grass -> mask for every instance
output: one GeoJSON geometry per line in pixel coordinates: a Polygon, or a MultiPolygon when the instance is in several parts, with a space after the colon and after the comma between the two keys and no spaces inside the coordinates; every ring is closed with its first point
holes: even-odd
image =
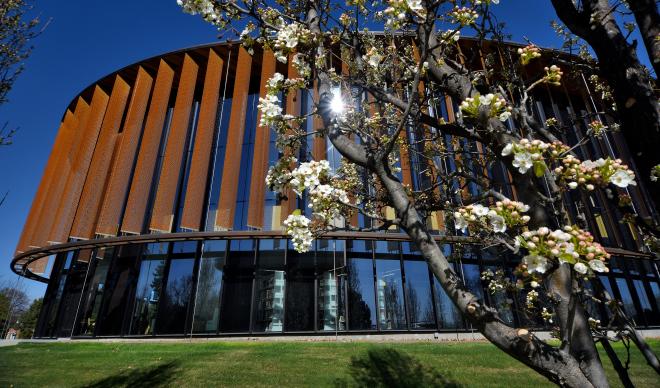
{"type": "MultiPolygon", "coordinates": [[[[36,386],[71,387],[234,386],[404,386],[521,387],[539,387],[552,386],[546,380],[489,344],[480,342],[450,343],[408,342],[404,343],[328,342],[213,342],[187,343],[106,343],[84,342],[58,343],[25,343],[14,346],[0,348],[0,387],[31,387],[36,386]]],[[[637,387],[660,387],[660,380],[655,372],[647,366],[639,353],[635,349],[631,354],[631,377],[637,387]]],[[[619,381],[606,359],[607,372],[614,387],[619,381]]],[[[656,351],[660,350],[660,340],[650,340],[651,345],[656,351]]],[[[625,354],[624,348],[618,343],[614,347],[621,356],[625,354]]]]}

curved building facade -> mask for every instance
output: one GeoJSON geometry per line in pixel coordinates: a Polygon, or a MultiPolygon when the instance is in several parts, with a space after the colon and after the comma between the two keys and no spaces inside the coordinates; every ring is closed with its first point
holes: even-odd
{"type": "MultiPolygon", "coordinates": [[[[394,229],[385,233],[331,233],[315,242],[313,251],[302,254],[295,252],[280,225],[292,210],[305,207],[304,200],[279,198],[264,185],[266,170],[278,157],[274,133],[258,124],[257,99],[265,94],[265,83],[275,71],[294,77],[294,69],[276,61],[271,52],[249,54],[238,45],[227,43],[196,47],[152,58],[123,68],[86,88],[68,105],[11,265],[17,274],[49,283],[35,337],[165,336],[242,334],[470,330],[405,236],[394,229]]],[[[660,287],[657,265],[642,250],[635,230],[619,221],[616,209],[609,208],[601,193],[566,198],[576,213],[585,215],[591,231],[613,255],[612,271],[601,279],[641,327],[660,325],[660,287]]],[[[479,275],[503,255],[480,248],[470,237],[453,235],[453,228],[446,228],[443,213],[429,216],[429,224],[469,288],[495,306],[501,303],[485,289],[479,275]]],[[[564,140],[573,145],[586,133],[586,112],[598,112],[587,83],[541,89],[534,97],[539,120],[554,117],[571,128],[564,140]]],[[[617,134],[609,134],[595,143],[577,149],[586,159],[612,155],[626,159],[626,147],[617,134]]],[[[302,151],[318,159],[328,159],[334,167],[340,157],[326,138],[311,138],[302,151]]],[[[401,179],[413,187],[419,186],[420,160],[401,152],[401,179]]],[[[287,113],[302,114],[311,110],[313,90],[302,91],[285,101],[287,113]]],[[[524,302],[516,300],[502,311],[503,318],[518,325],[540,326],[521,313],[524,302]]],[[[437,96],[434,111],[452,121],[458,105],[447,96],[437,96]]],[[[488,170],[494,185],[512,197],[507,172],[499,165],[488,170]]],[[[634,186],[629,192],[641,214],[655,215],[646,205],[645,193],[634,186]]],[[[478,153],[483,149],[478,143],[465,145],[478,153]]],[[[444,161],[447,172],[454,168],[451,160],[444,161]]],[[[512,257],[505,266],[512,270],[516,260],[512,257]]],[[[364,225],[369,221],[357,218],[352,222],[364,225]]],[[[592,314],[606,314],[595,306],[592,314]]],[[[470,40],[460,44],[470,50],[470,40]]],[[[309,131],[317,124],[309,119],[309,131]]]]}

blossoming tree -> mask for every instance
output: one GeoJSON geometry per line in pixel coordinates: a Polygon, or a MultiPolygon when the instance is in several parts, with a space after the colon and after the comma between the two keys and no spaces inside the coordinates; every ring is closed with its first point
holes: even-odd
{"type": "MultiPolygon", "coordinates": [[[[484,70],[475,71],[463,63],[469,60],[456,43],[462,31],[476,35],[475,43],[496,51],[500,27],[489,12],[500,0],[447,1],[389,0],[382,2],[346,1],[178,0],[186,12],[198,14],[224,31],[235,29],[247,51],[270,50],[278,61],[289,65],[296,71],[271,77],[259,105],[261,124],[275,131],[281,158],[269,169],[265,184],[282,195],[305,197],[311,211],[294,211],[283,223],[297,251],[309,250],[315,237],[332,230],[385,230],[396,227],[407,233],[458,310],[492,343],[557,384],[576,387],[609,386],[594,341],[601,341],[609,350],[608,324],[603,324],[588,315],[585,305],[598,298],[612,308],[622,336],[632,337],[642,349],[645,345],[623,313],[605,292],[591,292],[599,273],[608,272],[609,254],[565,207],[564,199],[571,191],[618,190],[635,184],[635,174],[619,159],[579,160],[573,149],[559,140],[560,125],[553,119],[542,122],[533,114],[531,90],[561,83],[564,71],[548,57],[536,76],[519,77],[544,54],[532,44],[509,54],[498,71],[486,61],[484,70]],[[514,282],[501,270],[482,273],[490,292],[523,295],[527,313],[556,326],[559,345],[548,344],[526,328],[507,325],[495,306],[490,306],[467,289],[429,229],[430,219],[444,213],[452,229],[486,246],[497,246],[520,257],[514,282]],[[327,160],[314,160],[303,148],[309,136],[327,138],[342,157],[341,164],[333,167],[327,160]],[[508,199],[483,173],[496,162],[508,168],[517,197],[508,199]],[[296,96],[301,89],[315,90],[314,108],[305,115],[294,115],[283,105],[289,96],[296,96]],[[437,100],[446,94],[460,102],[456,119],[450,122],[438,113],[437,100]],[[415,184],[405,181],[399,173],[413,155],[419,163],[421,175],[415,184]],[[313,118],[318,123],[310,133],[305,123],[313,118]],[[371,222],[351,223],[357,213],[371,222]],[[477,195],[462,189],[468,185],[477,185],[477,195]],[[446,170],[442,161],[450,158],[455,168],[446,170]],[[473,158],[475,143],[483,152],[473,158]],[[453,139],[449,148],[443,141],[446,135],[453,139]],[[384,32],[372,33],[364,26],[384,32]]],[[[622,379],[627,379],[627,373],[613,352],[609,353],[622,379]]],[[[655,356],[647,351],[651,363],[655,356]]]]}

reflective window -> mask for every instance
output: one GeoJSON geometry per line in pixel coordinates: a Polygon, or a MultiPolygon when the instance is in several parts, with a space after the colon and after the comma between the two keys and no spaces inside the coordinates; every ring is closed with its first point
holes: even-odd
{"type": "Polygon", "coordinates": [[[283,331],[284,317],[284,308],[285,286],[284,267],[285,257],[284,240],[261,240],[259,243],[259,252],[257,260],[257,270],[255,278],[255,288],[253,305],[254,311],[253,331],[260,332],[279,332],[283,331]]]}
{"type": "Polygon", "coordinates": [[[648,322],[649,325],[653,321],[655,321],[655,315],[653,312],[651,304],[649,300],[642,281],[640,280],[633,280],[633,282],[639,303],[648,322]]]}
{"type": "Polygon", "coordinates": [[[387,242],[379,241],[375,243],[376,247],[376,276],[378,319],[381,330],[406,329],[405,308],[401,268],[400,253],[397,242],[387,242]]]}
{"type": "Polygon", "coordinates": [[[659,284],[655,282],[651,282],[650,284],[649,282],[654,297],[657,308],[660,310],[660,286],[659,284]]]}
{"type": "Polygon", "coordinates": [[[227,242],[223,240],[212,241],[212,240],[203,242],[203,248],[201,256],[196,295],[195,312],[193,322],[193,332],[198,333],[213,334],[217,332],[220,313],[220,297],[225,259],[227,242]]]}
{"type": "Polygon", "coordinates": [[[315,307],[314,303],[315,299],[315,252],[299,253],[294,250],[290,241],[287,253],[287,277],[285,331],[310,331],[315,329],[314,312],[315,307]]]}
{"type": "Polygon", "coordinates": [[[102,335],[113,336],[122,334],[124,326],[124,320],[130,318],[130,310],[127,311],[127,305],[136,280],[138,257],[142,248],[142,245],[129,245],[118,248],[118,253],[114,259],[110,270],[106,280],[105,291],[103,297],[103,306],[98,320],[97,335],[102,335]]]}
{"type": "Polygon", "coordinates": [[[193,272],[197,247],[198,243],[193,241],[172,243],[172,248],[163,296],[159,305],[157,334],[183,334],[186,327],[189,307],[193,289],[193,272]]]}
{"type": "Polygon", "coordinates": [[[95,253],[92,265],[94,266],[93,275],[90,274],[91,278],[88,282],[86,289],[86,293],[81,304],[81,310],[78,321],[77,335],[90,336],[94,334],[101,305],[102,298],[104,291],[107,274],[110,267],[112,257],[114,252],[114,248],[105,249],[101,248],[95,253]]]}
{"type": "Polygon", "coordinates": [[[58,337],[70,337],[73,331],[74,321],[80,305],[80,300],[87,276],[92,252],[91,250],[85,249],[74,253],[74,258],[68,270],[66,285],[64,291],[60,304],[57,322],[58,327],[57,334],[58,337]]]}
{"type": "Polygon", "coordinates": [[[348,304],[348,326],[349,330],[377,330],[374,282],[374,272],[372,254],[370,251],[371,246],[371,242],[367,241],[347,241],[347,245],[352,245],[351,249],[347,251],[347,282],[348,304]]]}
{"type": "Polygon", "coordinates": [[[435,277],[433,277],[434,290],[435,294],[436,313],[439,329],[454,329],[463,328],[464,326],[461,314],[435,277]]]}
{"type": "Polygon", "coordinates": [[[168,247],[169,243],[155,243],[147,245],[141,259],[138,280],[135,295],[130,334],[135,335],[150,335],[154,333],[158,304],[160,300],[168,247]]]}
{"type": "Polygon", "coordinates": [[[622,304],[623,302],[623,307],[628,316],[635,320],[636,324],[643,324],[643,320],[641,316],[639,316],[634,304],[631,294],[625,279],[617,278],[615,281],[620,293],[621,299],[622,304]]]}
{"type": "Polygon", "coordinates": [[[410,329],[435,329],[436,325],[434,311],[432,291],[429,274],[428,266],[425,261],[420,261],[404,260],[404,268],[406,280],[406,296],[408,304],[408,313],[410,329]]]}
{"type": "Polygon", "coordinates": [[[317,270],[319,274],[318,279],[317,302],[318,330],[334,331],[337,330],[346,330],[345,295],[345,285],[346,281],[344,263],[344,241],[338,240],[316,240],[317,254],[317,270]]]}
{"type": "Polygon", "coordinates": [[[250,312],[252,296],[252,289],[255,255],[255,241],[251,240],[231,240],[224,272],[221,311],[228,312],[220,316],[220,332],[249,332],[250,328],[250,312]]]}
{"type": "Polygon", "coordinates": [[[54,286],[48,305],[44,305],[44,322],[42,336],[47,337],[56,336],[56,331],[57,317],[67,278],[69,269],[73,260],[74,252],[60,253],[57,256],[53,271],[56,275],[56,278],[50,282],[54,286]]]}

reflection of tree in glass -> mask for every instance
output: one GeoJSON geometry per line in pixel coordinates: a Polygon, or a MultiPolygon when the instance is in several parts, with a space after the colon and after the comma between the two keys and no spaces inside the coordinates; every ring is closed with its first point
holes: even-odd
{"type": "Polygon", "coordinates": [[[347,280],[348,284],[349,316],[349,329],[371,329],[371,311],[368,304],[362,299],[362,291],[358,274],[358,270],[356,264],[353,260],[350,260],[348,266],[347,280]]]}
{"type": "Polygon", "coordinates": [[[415,328],[420,320],[421,314],[421,308],[419,299],[417,294],[417,290],[413,287],[408,287],[408,293],[409,313],[411,324],[415,328]]]}
{"type": "Polygon", "coordinates": [[[383,294],[385,309],[385,322],[381,323],[385,326],[380,328],[395,329],[405,326],[405,319],[403,310],[403,306],[395,279],[389,278],[384,278],[383,294]]]}
{"type": "Polygon", "coordinates": [[[177,279],[172,283],[170,283],[167,292],[168,299],[168,303],[170,307],[179,308],[186,308],[189,299],[191,294],[192,288],[192,275],[188,275],[177,279]]]}

